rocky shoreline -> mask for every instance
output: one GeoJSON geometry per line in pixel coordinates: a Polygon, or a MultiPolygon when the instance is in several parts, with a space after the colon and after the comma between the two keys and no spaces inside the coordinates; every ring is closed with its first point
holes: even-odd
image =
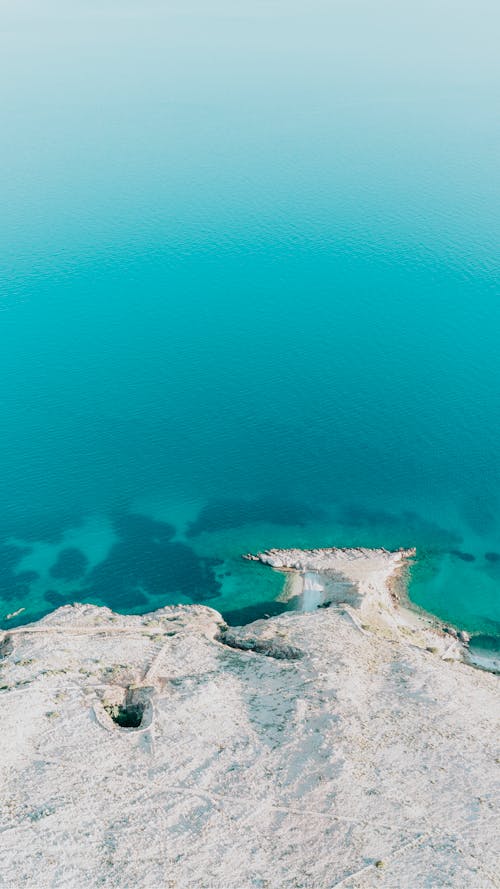
{"type": "Polygon", "coordinates": [[[390,589],[414,551],[333,550],[273,550],[252,557],[299,578],[308,576],[314,596],[324,596],[328,607],[286,613],[239,628],[228,627],[217,612],[205,606],[171,606],[146,615],[122,615],[90,605],[64,606],[37,623],[3,632],[0,638],[0,701],[2,706],[0,860],[5,887],[152,887],[224,889],[328,889],[350,887],[488,889],[497,885],[498,839],[498,678],[466,663],[468,646],[429,618],[398,603],[390,589]]]}
{"type": "MultiPolygon", "coordinates": [[[[475,646],[476,641],[485,638],[479,633],[472,635],[467,631],[444,622],[413,604],[406,594],[406,576],[409,565],[416,556],[415,548],[390,551],[384,549],[354,548],[339,548],[331,547],[308,550],[292,549],[270,549],[258,554],[247,553],[242,556],[245,560],[260,562],[278,571],[296,573],[303,577],[314,573],[324,588],[323,600],[316,606],[321,608],[337,604],[346,598],[346,586],[359,580],[365,562],[369,563],[370,571],[374,571],[374,561],[378,558],[391,569],[378,591],[377,604],[379,609],[388,607],[387,591],[393,601],[387,612],[397,619],[402,626],[406,625],[414,629],[419,626],[424,630],[431,629],[440,639],[444,637],[448,645],[452,639],[460,643],[454,650],[454,655],[472,666],[495,673],[500,673],[500,655],[493,651],[488,651],[475,646]],[[326,593],[330,588],[330,596],[326,593]]],[[[359,603],[360,611],[373,608],[376,603],[372,589],[359,603]]],[[[300,587],[292,585],[293,594],[297,595],[300,587]]],[[[350,598],[348,594],[344,606],[350,598]]]]}

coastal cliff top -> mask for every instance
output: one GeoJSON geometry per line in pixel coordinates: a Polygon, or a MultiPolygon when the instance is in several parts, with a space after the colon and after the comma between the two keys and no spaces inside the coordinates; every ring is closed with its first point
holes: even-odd
{"type": "MultiPolygon", "coordinates": [[[[2,706],[1,808],[2,876],[5,886],[70,887],[252,887],[442,887],[489,889],[497,885],[498,837],[498,679],[461,662],[459,642],[420,620],[413,621],[396,608],[389,584],[409,552],[331,550],[327,570],[342,571],[343,581],[357,587],[358,599],[303,614],[291,612],[241,628],[227,628],[218,612],[203,606],[168,607],[148,615],[123,616],[91,605],[65,606],[37,623],[3,633],[0,639],[0,699],[2,706]]],[[[325,551],[282,550],[258,556],[275,567],[305,571],[324,569],[325,551]]]]}

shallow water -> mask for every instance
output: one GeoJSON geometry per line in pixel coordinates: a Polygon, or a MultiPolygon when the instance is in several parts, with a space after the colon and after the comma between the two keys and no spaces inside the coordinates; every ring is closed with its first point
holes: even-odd
{"type": "Polygon", "coordinates": [[[43,18],[34,2],[19,3],[4,12],[0,169],[3,177],[1,335],[0,613],[26,610],[6,625],[37,617],[61,602],[84,598],[124,610],[144,610],[172,601],[203,601],[238,619],[279,610],[280,576],[239,559],[241,552],[276,545],[417,545],[420,554],[412,573],[411,596],[423,606],[461,625],[495,634],[500,622],[500,491],[498,235],[498,152],[496,7],[483,1],[467,9],[440,0],[439,4],[261,4],[171,5],[112,3],[44,4],[43,18]],[[131,519],[129,514],[149,517],[162,525],[131,519]]]}

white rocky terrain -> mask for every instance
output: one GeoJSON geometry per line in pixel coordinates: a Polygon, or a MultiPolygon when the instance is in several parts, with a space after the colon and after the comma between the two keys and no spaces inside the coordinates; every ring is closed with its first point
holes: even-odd
{"type": "Polygon", "coordinates": [[[4,632],[0,642],[1,764],[0,881],[1,887],[152,887],[214,887],[218,889],[372,887],[488,889],[499,886],[498,773],[498,677],[463,663],[466,648],[427,619],[412,614],[395,604],[393,580],[409,553],[328,550],[270,552],[259,557],[279,569],[290,570],[289,595],[318,596],[325,607],[306,613],[292,612],[239,629],[225,628],[219,613],[201,606],[166,608],[145,616],[123,616],[89,605],[65,606],[36,624],[4,632]]]}

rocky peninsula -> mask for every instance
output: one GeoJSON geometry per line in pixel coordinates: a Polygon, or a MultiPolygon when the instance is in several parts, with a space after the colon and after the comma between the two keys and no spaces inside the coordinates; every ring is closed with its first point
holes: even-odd
{"type": "Polygon", "coordinates": [[[413,551],[330,550],[273,550],[251,557],[287,574],[284,596],[301,598],[302,609],[239,628],[227,627],[219,613],[204,606],[167,607],[146,615],[122,615],[91,605],[64,606],[37,623],[3,632],[0,637],[1,762],[0,885],[7,887],[112,887],[129,889],[212,889],[329,889],[349,887],[488,889],[498,887],[499,823],[498,677],[470,665],[466,638],[444,631],[435,620],[405,608],[403,574],[413,551]]]}

